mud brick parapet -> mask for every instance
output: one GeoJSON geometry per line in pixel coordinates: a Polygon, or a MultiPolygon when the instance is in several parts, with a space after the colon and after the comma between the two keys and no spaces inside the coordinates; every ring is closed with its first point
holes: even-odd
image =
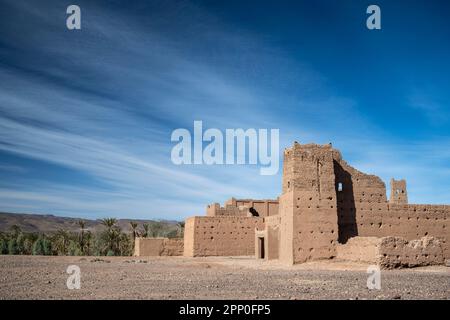
{"type": "Polygon", "coordinates": [[[207,206],[206,211],[206,215],[211,217],[220,216],[238,216],[245,217],[255,215],[255,216],[264,217],[278,214],[278,200],[266,200],[244,199],[239,199],[231,198],[225,202],[222,208],[219,203],[214,203],[207,206]]]}

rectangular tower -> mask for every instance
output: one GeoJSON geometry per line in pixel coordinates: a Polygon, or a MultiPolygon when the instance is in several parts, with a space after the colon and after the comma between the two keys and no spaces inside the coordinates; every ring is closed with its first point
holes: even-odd
{"type": "Polygon", "coordinates": [[[406,180],[402,179],[403,180],[396,180],[392,178],[391,181],[391,189],[390,198],[389,202],[393,204],[406,204],[408,203],[406,186],[406,180]]]}
{"type": "Polygon", "coordinates": [[[280,249],[279,256],[282,261],[288,264],[302,263],[311,260],[332,258],[336,253],[335,249],[338,237],[336,194],[336,185],[333,158],[335,150],[329,145],[319,145],[313,144],[301,145],[295,141],[293,146],[285,150],[283,169],[283,186],[279,204],[280,220],[280,249]]]}

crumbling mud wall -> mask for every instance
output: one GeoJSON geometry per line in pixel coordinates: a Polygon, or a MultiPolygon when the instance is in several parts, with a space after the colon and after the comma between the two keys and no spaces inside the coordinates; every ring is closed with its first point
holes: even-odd
{"type": "Polygon", "coordinates": [[[431,236],[439,239],[442,245],[444,255],[448,260],[450,257],[450,205],[423,205],[413,204],[405,205],[389,204],[387,212],[382,215],[381,224],[378,233],[382,236],[398,236],[410,240],[419,239],[425,236],[431,236]]]}
{"type": "Polygon", "coordinates": [[[337,244],[337,258],[339,259],[357,262],[373,264],[378,264],[380,257],[380,245],[382,241],[382,238],[374,237],[361,237],[357,236],[350,239],[344,244],[337,244]]]}
{"type": "Polygon", "coordinates": [[[426,236],[416,240],[411,240],[409,241],[400,237],[383,237],[380,246],[380,259],[379,263],[383,268],[388,268],[411,267],[444,264],[444,255],[441,241],[433,237],[426,236]]]}
{"type": "Polygon", "coordinates": [[[278,214],[278,200],[266,200],[244,199],[239,199],[231,198],[225,202],[222,208],[219,203],[216,203],[208,205],[206,211],[206,215],[211,217],[218,216],[239,216],[243,217],[255,215],[255,216],[264,217],[278,214]]]}
{"type": "Polygon", "coordinates": [[[303,144],[294,143],[292,147],[285,150],[283,169],[283,193],[279,199],[280,230],[279,249],[280,260],[289,264],[302,262],[314,259],[330,258],[335,255],[337,243],[345,244],[350,239],[357,236],[366,237],[382,237],[397,236],[410,240],[419,239],[424,236],[432,236],[438,239],[442,245],[444,257],[450,259],[450,205],[425,205],[407,204],[406,180],[392,180],[390,202],[386,197],[386,187],[383,181],[377,176],[360,172],[345,162],[338,150],[332,148],[331,144],[327,145],[303,144]]]}
{"type": "Polygon", "coordinates": [[[348,240],[346,244],[339,244],[337,247],[337,258],[344,260],[375,264],[388,269],[406,267],[412,267],[443,264],[445,260],[441,240],[429,236],[418,239],[409,241],[400,237],[384,237],[380,238],[374,237],[354,237],[348,240]]]}
{"type": "Polygon", "coordinates": [[[254,255],[255,245],[255,229],[264,229],[263,217],[235,217],[231,216],[213,217],[205,217],[195,216],[187,219],[184,236],[185,242],[184,256],[243,256],[254,255]]]}
{"type": "Polygon", "coordinates": [[[135,240],[134,256],[179,256],[183,255],[184,249],[184,243],[183,239],[176,238],[172,239],[166,238],[145,238],[137,237],[135,240]]]}
{"type": "Polygon", "coordinates": [[[339,232],[339,243],[346,243],[349,238],[356,236],[368,237],[373,236],[378,237],[399,236],[408,240],[419,239],[424,236],[432,236],[441,240],[445,256],[450,259],[450,205],[429,205],[407,204],[406,182],[402,180],[398,181],[392,179],[391,192],[391,201],[387,201],[385,184],[377,176],[365,174],[353,168],[335,154],[334,164],[336,177],[337,203],[337,209],[339,232]]]}
{"type": "Polygon", "coordinates": [[[386,189],[383,181],[377,176],[365,174],[355,169],[342,160],[340,153],[335,153],[334,160],[334,169],[336,178],[337,208],[337,212],[339,231],[339,243],[345,243],[350,238],[358,235],[365,236],[377,236],[377,227],[383,213],[387,211],[386,189]]]}
{"type": "Polygon", "coordinates": [[[336,246],[338,238],[338,229],[336,209],[336,196],[333,157],[333,150],[330,145],[321,146],[313,145],[301,145],[295,142],[293,147],[286,150],[284,155],[283,174],[283,193],[280,198],[280,259],[284,262],[289,264],[305,262],[309,260],[333,258],[336,254],[336,246]]]}
{"type": "Polygon", "coordinates": [[[400,237],[409,242],[429,235],[439,242],[445,259],[450,259],[450,205],[426,205],[408,204],[408,199],[405,180],[391,180],[391,191],[389,202],[386,197],[386,185],[379,177],[358,171],[343,160],[339,151],[332,148],[331,144],[324,145],[310,144],[301,145],[296,142],[292,147],[285,150],[283,168],[282,193],[278,200],[231,199],[225,202],[224,207],[217,203],[207,207],[207,217],[194,217],[186,220],[184,254],[188,256],[229,255],[247,255],[254,254],[265,259],[277,259],[286,264],[302,263],[310,260],[334,258],[339,250],[343,254],[355,254],[356,260],[372,259],[374,239],[364,241],[357,237],[400,237]],[[361,250],[355,253],[351,250],[361,250]]]}

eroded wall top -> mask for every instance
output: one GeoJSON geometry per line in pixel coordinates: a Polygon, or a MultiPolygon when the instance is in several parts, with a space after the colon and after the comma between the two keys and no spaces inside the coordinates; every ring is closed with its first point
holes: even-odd
{"type": "Polygon", "coordinates": [[[239,199],[231,198],[225,202],[223,207],[218,203],[211,204],[207,206],[206,211],[206,215],[211,217],[218,216],[238,216],[243,217],[254,216],[265,217],[274,215],[278,214],[278,199],[275,200],[271,199],[258,200],[256,199],[239,199]]]}

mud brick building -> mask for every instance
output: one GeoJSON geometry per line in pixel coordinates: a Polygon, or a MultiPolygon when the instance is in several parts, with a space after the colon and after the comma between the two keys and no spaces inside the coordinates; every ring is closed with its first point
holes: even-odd
{"type": "Polygon", "coordinates": [[[360,172],[344,161],[340,152],[330,145],[302,144],[295,142],[292,147],[286,149],[284,155],[282,185],[282,193],[277,200],[229,199],[222,208],[217,202],[206,207],[206,216],[189,217],[185,222],[184,256],[225,256],[254,255],[258,258],[270,260],[276,259],[288,265],[320,259],[340,258],[350,260],[372,262],[391,267],[424,265],[441,263],[450,258],[450,205],[430,205],[408,204],[406,181],[392,179],[390,183],[390,196],[387,200],[385,183],[378,177],[360,172]]]}

